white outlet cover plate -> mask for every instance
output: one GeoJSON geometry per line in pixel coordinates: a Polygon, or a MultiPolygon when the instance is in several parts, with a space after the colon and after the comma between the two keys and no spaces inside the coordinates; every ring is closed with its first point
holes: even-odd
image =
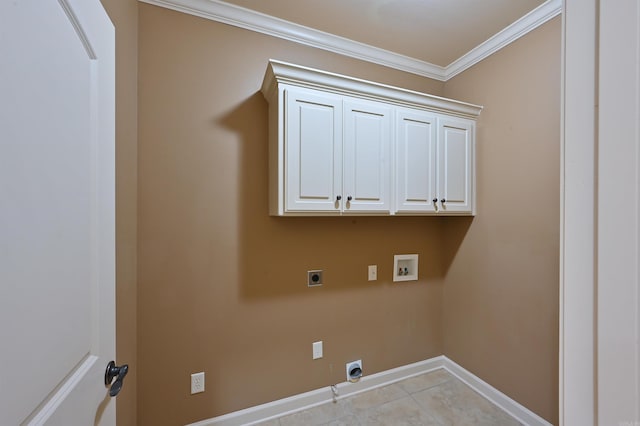
{"type": "Polygon", "coordinates": [[[204,392],[205,388],[205,374],[204,372],[201,372],[197,373],[191,374],[191,394],[194,394],[204,392]]]}
{"type": "Polygon", "coordinates": [[[319,359],[323,357],[323,341],[313,342],[313,359],[319,359]]]}
{"type": "Polygon", "coordinates": [[[377,265],[369,265],[368,268],[368,279],[369,281],[373,281],[377,280],[377,265]]]}

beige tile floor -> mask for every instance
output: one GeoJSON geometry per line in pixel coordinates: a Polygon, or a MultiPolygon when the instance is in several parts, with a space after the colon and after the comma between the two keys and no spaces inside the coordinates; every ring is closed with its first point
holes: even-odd
{"type": "Polygon", "coordinates": [[[443,369],[432,372],[339,400],[335,403],[329,403],[262,423],[261,426],[370,426],[433,425],[442,426],[457,425],[516,426],[521,424],[474,391],[461,381],[443,369]]]}

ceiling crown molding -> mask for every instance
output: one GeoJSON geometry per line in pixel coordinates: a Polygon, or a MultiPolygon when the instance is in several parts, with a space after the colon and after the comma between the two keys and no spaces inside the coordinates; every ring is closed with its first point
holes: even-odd
{"type": "Polygon", "coordinates": [[[490,38],[447,66],[445,69],[445,81],[451,78],[467,69],[523,36],[561,13],[562,5],[562,0],[548,0],[512,24],[490,38]]]}
{"type": "Polygon", "coordinates": [[[561,12],[561,0],[548,0],[539,7],[472,50],[445,68],[434,64],[382,49],[300,25],[218,0],[139,0],[139,1],[261,33],[388,67],[441,81],[445,81],[463,71],[557,15],[561,12]]]}

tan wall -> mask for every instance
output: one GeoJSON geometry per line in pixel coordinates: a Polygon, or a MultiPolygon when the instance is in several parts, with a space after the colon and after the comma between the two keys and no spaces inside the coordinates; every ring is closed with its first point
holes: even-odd
{"type": "Polygon", "coordinates": [[[136,339],[137,291],[136,287],[137,259],[137,119],[137,55],[138,21],[136,0],[101,0],[116,29],[116,316],[116,331],[117,335],[116,348],[117,363],[128,363],[130,368],[124,387],[117,399],[117,425],[122,426],[137,425],[136,401],[137,397],[137,367],[136,363],[137,347],[136,339]]]}
{"type": "Polygon", "coordinates": [[[443,353],[550,421],[558,421],[557,372],[560,19],[556,19],[445,84],[140,3],[138,319],[139,355],[138,421],[140,425],[183,424],[344,381],[344,362],[362,357],[366,375],[443,353]],[[478,217],[470,218],[275,218],[267,216],[267,104],[258,92],[269,57],[485,105],[478,126],[478,217]],[[390,282],[393,253],[421,253],[421,282],[394,286],[390,282]],[[311,290],[304,285],[306,269],[324,268],[326,285],[311,290]],[[206,371],[206,393],[189,396],[189,374],[206,371]],[[311,342],[325,341],[325,358],[311,361],[311,342]],[[365,281],[367,264],[378,264],[380,280],[375,284],[365,281]]]}
{"type": "Polygon", "coordinates": [[[472,221],[449,218],[443,231],[451,243],[445,258],[454,260],[448,267],[444,288],[444,349],[447,356],[538,414],[556,424],[558,420],[559,198],[561,21],[558,17],[446,83],[445,96],[485,105],[478,123],[477,152],[477,217],[472,221]]]}
{"type": "Polygon", "coordinates": [[[178,425],[207,418],[344,381],[345,362],[362,358],[366,375],[443,354],[441,317],[443,264],[439,248],[442,237],[441,218],[278,218],[267,216],[267,104],[259,90],[269,57],[441,95],[442,83],[145,4],[139,4],[139,126],[138,355],[139,373],[138,408],[140,425],[178,425]],[[393,253],[420,253],[420,282],[391,285],[393,253]],[[317,268],[325,270],[325,285],[320,288],[306,288],[306,270],[317,268]],[[190,396],[190,373],[206,372],[206,392],[190,396]],[[316,340],[324,340],[324,359],[312,361],[311,346],[316,340]],[[373,284],[366,281],[368,264],[378,264],[379,280],[373,284]]]}

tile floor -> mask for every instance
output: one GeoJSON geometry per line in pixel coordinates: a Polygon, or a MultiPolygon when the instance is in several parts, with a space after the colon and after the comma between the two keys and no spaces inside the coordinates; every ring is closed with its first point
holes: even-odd
{"type": "Polygon", "coordinates": [[[435,371],[346,398],[272,420],[260,423],[260,426],[370,426],[379,425],[390,426],[413,425],[457,425],[516,426],[520,423],[478,394],[461,381],[443,369],[435,371]]]}

